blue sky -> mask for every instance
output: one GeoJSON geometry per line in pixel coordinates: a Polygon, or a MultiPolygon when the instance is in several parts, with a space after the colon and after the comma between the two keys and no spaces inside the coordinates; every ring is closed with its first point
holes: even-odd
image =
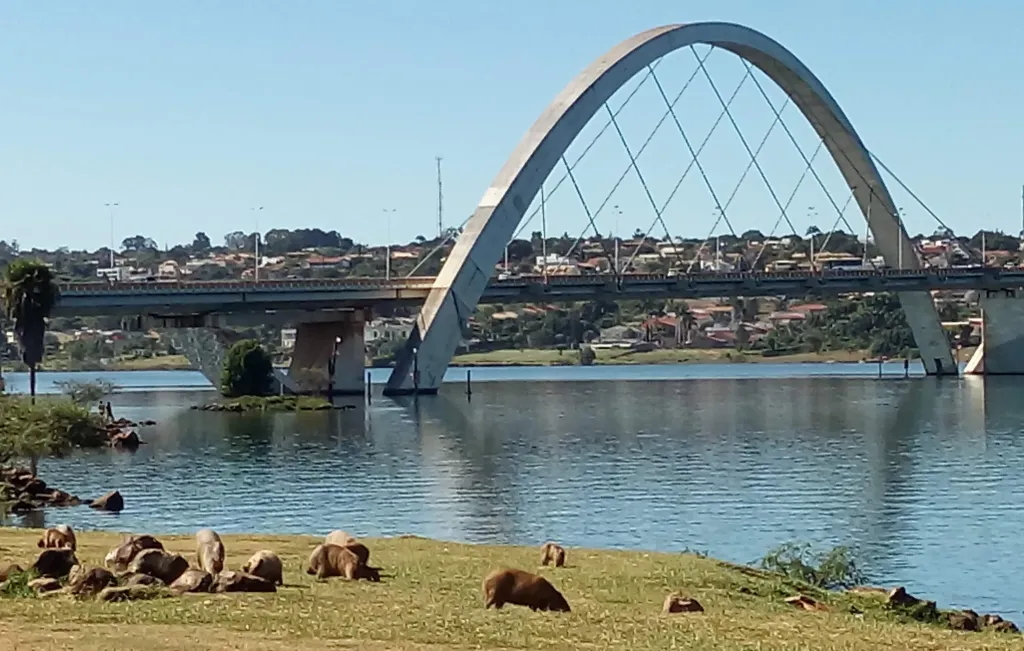
{"type": "MultiPolygon", "coordinates": [[[[982,224],[1016,233],[1021,227],[1022,92],[1017,81],[1024,45],[1019,36],[1024,4],[993,0],[962,3],[949,0],[870,0],[847,2],[738,0],[713,2],[575,0],[499,2],[475,0],[302,1],[178,0],[173,2],[9,0],[0,7],[0,134],[0,239],[18,239],[23,246],[95,248],[110,241],[105,202],[118,201],[116,239],[142,232],[163,244],[184,241],[201,229],[217,241],[228,231],[254,229],[252,206],[265,206],[260,226],[333,228],[360,241],[384,242],[388,229],[384,209],[395,209],[389,229],[395,241],[436,230],[435,154],[444,156],[446,223],[457,224],[468,215],[524,132],[566,82],[612,45],[638,31],[664,23],[727,20],[757,28],[787,46],[823,80],[870,147],[954,230],[974,233],[982,224]]],[[[689,158],[670,124],[641,161],[659,203],[689,158]]],[[[702,233],[711,229],[710,198],[689,178],[694,194],[675,202],[665,221],[673,232],[702,233]]],[[[770,228],[778,213],[769,195],[743,190],[730,210],[736,228],[770,228]]],[[[633,179],[612,201],[623,213],[613,218],[617,231],[649,226],[653,212],[633,179]]],[[[779,131],[762,162],[789,180],[775,189],[787,195],[802,168],[779,131]]],[[[718,167],[724,195],[743,169],[734,135],[732,144],[710,145],[708,167],[718,167]]],[[[588,202],[595,202],[621,164],[621,151],[588,158],[588,202]]],[[[794,202],[798,230],[812,222],[827,228],[836,214],[821,193],[794,202]]],[[[650,93],[626,130],[635,149],[663,109],[650,93]]],[[[753,93],[735,110],[753,122],[747,137],[754,145],[773,116],[753,93]]],[[[549,230],[580,230],[587,222],[578,206],[558,208],[553,197],[549,230]]],[[[684,123],[709,123],[721,109],[706,91],[680,114],[684,123]]],[[[931,232],[936,223],[903,195],[909,230],[931,232]]],[[[692,54],[679,53],[678,75],[665,62],[665,87],[680,88],[692,54]]],[[[723,92],[744,68],[718,52],[723,92]]],[[[809,129],[792,113],[786,121],[806,144],[809,129]]]]}

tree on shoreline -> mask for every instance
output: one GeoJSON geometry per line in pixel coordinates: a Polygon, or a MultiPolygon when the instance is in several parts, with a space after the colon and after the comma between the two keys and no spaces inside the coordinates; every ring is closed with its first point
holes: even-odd
{"type": "Polygon", "coordinates": [[[45,353],[45,337],[47,321],[59,298],[59,289],[49,267],[39,261],[15,260],[6,269],[3,284],[3,301],[7,317],[14,322],[14,332],[18,342],[23,362],[30,368],[30,395],[34,403],[36,392],[36,370],[45,353]]]}

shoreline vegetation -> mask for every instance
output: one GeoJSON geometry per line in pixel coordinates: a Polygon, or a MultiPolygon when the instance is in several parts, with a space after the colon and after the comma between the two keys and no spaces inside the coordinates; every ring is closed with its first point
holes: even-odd
{"type": "MultiPolygon", "coordinates": [[[[691,349],[679,348],[639,352],[617,349],[597,349],[594,365],[647,365],[756,363],[871,363],[877,360],[867,351],[833,351],[817,353],[799,353],[764,356],[758,351],[740,351],[725,349],[691,349]]],[[[503,349],[485,352],[456,354],[449,366],[455,367],[568,366],[579,365],[579,351],[572,350],[537,349],[503,349]]],[[[43,372],[79,371],[83,372],[172,371],[195,370],[185,355],[165,355],[156,357],[113,360],[107,364],[82,362],[71,364],[58,360],[45,359],[38,369],[43,372]]],[[[960,362],[968,362],[975,348],[965,348],[960,351],[960,362]]],[[[22,371],[21,365],[4,364],[3,373],[22,371]]],[[[889,362],[900,363],[897,358],[889,362]]]]}
{"type": "Polygon", "coordinates": [[[335,407],[330,401],[323,397],[317,396],[273,395],[269,396],[244,396],[233,398],[226,398],[201,405],[190,406],[191,410],[242,413],[259,412],[325,411],[345,407],[335,407]]]}
{"type": "MultiPolygon", "coordinates": [[[[133,603],[109,603],[60,591],[37,596],[27,583],[31,575],[18,574],[0,587],[0,636],[15,648],[59,648],[91,651],[146,648],[174,651],[198,648],[248,648],[264,650],[357,648],[375,650],[540,649],[544,650],[674,648],[734,650],[753,648],[782,651],[797,648],[854,651],[900,648],[1001,651],[1020,648],[1021,636],[1010,623],[968,611],[945,611],[900,589],[838,587],[825,590],[827,562],[840,557],[827,553],[815,569],[778,556],[770,569],[732,564],[695,553],[663,553],[569,548],[564,567],[541,566],[539,548],[452,543],[411,536],[361,540],[372,552],[373,565],[381,567],[381,583],[334,578],[319,582],[305,572],[311,551],[323,540],[307,536],[250,534],[221,536],[226,552],[225,570],[237,571],[254,552],[271,549],[283,563],[283,585],[273,593],[185,594],[174,598],[163,588],[133,603]],[[542,576],[564,595],[572,609],[569,613],[536,612],[511,604],[501,610],[485,609],[482,582],[492,570],[509,566],[542,576]],[[672,594],[686,607],[663,610],[672,594]]],[[[0,528],[0,567],[13,563],[30,568],[39,555],[40,530],[0,528]]],[[[103,567],[105,554],[124,540],[118,533],[78,531],[75,555],[83,568],[103,567]]],[[[168,552],[196,562],[196,538],[188,535],[157,535],[168,552]]],[[[835,579],[854,575],[831,572],[835,579]]]]}

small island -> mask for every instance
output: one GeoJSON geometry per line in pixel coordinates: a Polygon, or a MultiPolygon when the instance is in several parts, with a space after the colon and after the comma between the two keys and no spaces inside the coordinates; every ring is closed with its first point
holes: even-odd
{"type": "Polygon", "coordinates": [[[190,407],[194,410],[239,413],[258,412],[285,412],[330,410],[335,408],[328,400],[322,397],[316,396],[276,395],[272,396],[242,396],[230,398],[190,407]]]}

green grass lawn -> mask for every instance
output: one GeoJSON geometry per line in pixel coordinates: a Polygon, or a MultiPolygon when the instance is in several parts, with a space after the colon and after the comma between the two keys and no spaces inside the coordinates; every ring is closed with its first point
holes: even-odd
{"type": "MultiPolygon", "coordinates": [[[[632,650],[648,649],[801,650],[955,649],[996,651],[1023,648],[1021,635],[954,632],[937,625],[905,622],[884,607],[881,596],[825,592],[797,584],[776,575],[692,555],[569,549],[567,568],[539,568],[539,549],[449,543],[410,537],[364,541],[372,550],[370,562],[385,573],[381,584],[334,579],[318,584],[303,572],[306,557],[319,540],[305,536],[224,536],[229,569],[237,569],[255,550],[274,549],[285,563],[285,586],[276,594],[195,595],[127,603],[76,602],[70,597],[0,597],[0,649],[168,650],[227,649],[292,650],[304,649],[437,650],[475,649],[632,650]],[[561,590],[574,610],[567,614],[546,613],[510,606],[500,611],[484,610],[481,581],[491,568],[512,566],[542,574],[561,590]],[[661,615],[662,600],[673,590],[701,601],[706,613],[661,615]],[[828,605],[828,612],[805,612],[787,605],[782,599],[802,592],[828,605]]],[[[28,566],[36,556],[39,531],[0,529],[0,563],[15,561],[28,566]]],[[[118,540],[115,534],[78,532],[79,560],[95,566],[118,540]]],[[[194,557],[192,537],[158,536],[170,550],[194,557]]]]}

